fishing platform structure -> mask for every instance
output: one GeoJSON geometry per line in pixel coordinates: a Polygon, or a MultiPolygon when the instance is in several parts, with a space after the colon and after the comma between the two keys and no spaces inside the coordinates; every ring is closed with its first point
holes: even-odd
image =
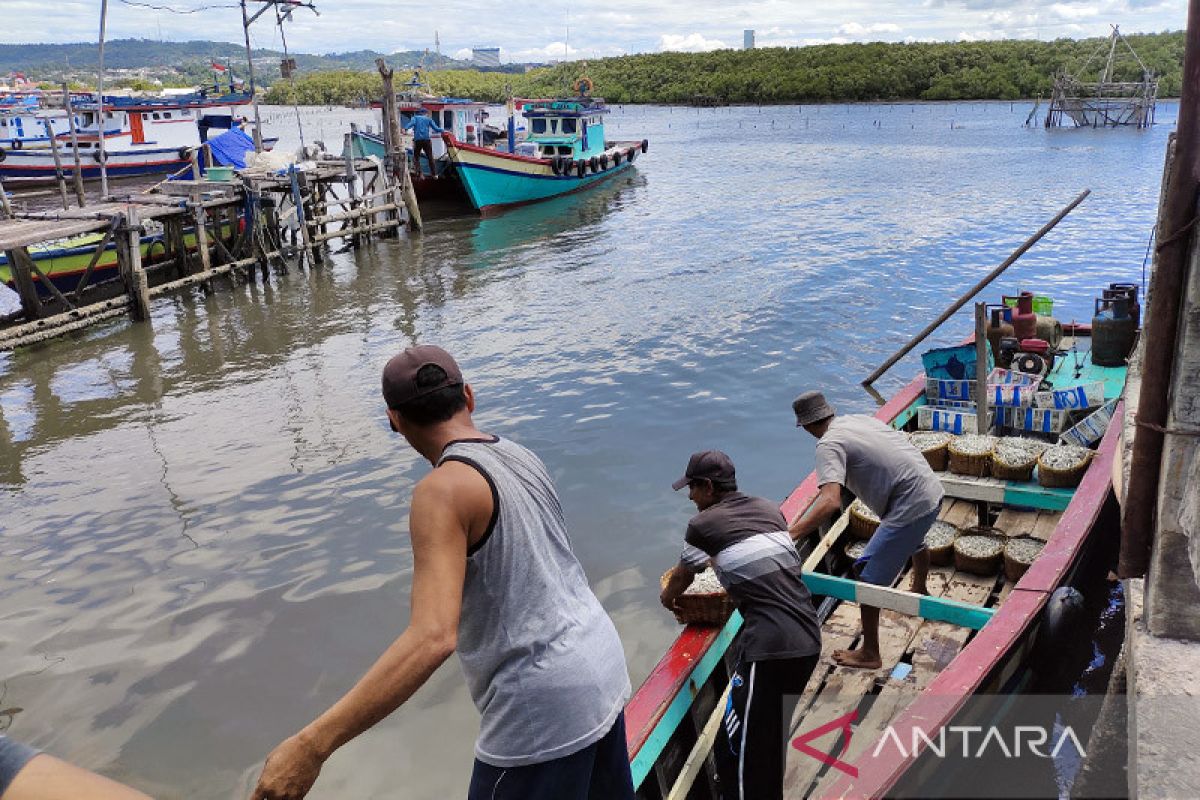
{"type": "MultiPolygon", "coordinates": [[[[43,211],[18,211],[9,204],[0,185],[0,253],[4,254],[22,308],[0,318],[0,352],[35,343],[129,313],[134,320],[150,320],[150,301],[156,296],[198,285],[209,291],[215,278],[226,275],[254,282],[257,270],[265,283],[273,266],[282,273],[292,265],[316,267],[325,261],[327,243],[340,238],[355,247],[375,236],[397,235],[404,226],[420,229],[420,213],[405,171],[398,174],[376,158],[325,157],[285,171],[242,170],[230,180],[168,180],[141,194],[109,195],[97,204],[43,211]],[[87,243],[71,288],[59,288],[39,263],[44,251],[62,241],[81,241],[87,243]],[[115,251],[115,277],[100,280],[104,271],[112,272],[115,251]]],[[[199,175],[193,150],[193,175],[199,175]]]]}
{"type": "Polygon", "coordinates": [[[1087,60],[1075,75],[1064,73],[1055,76],[1050,104],[1044,123],[1047,128],[1064,126],[1067,119],[1076,127],[1110,127],[1133,126],[1143,129],[1154,124],[1155,108],[1159,84],[1158,76],[1143,63],[1116,25],[1110,36],[1087,60]],[[1118,44],[1122,45],[1141,70],[1141,80],[1114,81],[1114,67],[1128,69],[1127,65],[1117,63],[1124,52],[1118,50],[1118,44]],[[1095,83],[1082,80],[1091,63],[1106,49],[1109,53],[1095,83]]]}

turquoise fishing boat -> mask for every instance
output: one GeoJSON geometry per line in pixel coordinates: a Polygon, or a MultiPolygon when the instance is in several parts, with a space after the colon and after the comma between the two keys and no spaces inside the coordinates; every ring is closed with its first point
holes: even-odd
{"type": "Polygon", "coordinates": [[[572,99],[535,101],[525,104],[523,113],[528,125],[528,139],[504,148],[491,148],[465,143],[450,135],[444,136],[449,156],[473,206],[484,214],[585,189],[630,168],[640,153],[646,153],[648,141],[610,141],[605,138],[604,117],[609,111],[602,98],[589,96],[591,82],[583,78],[575,84],[580,96],[572,99]]]}

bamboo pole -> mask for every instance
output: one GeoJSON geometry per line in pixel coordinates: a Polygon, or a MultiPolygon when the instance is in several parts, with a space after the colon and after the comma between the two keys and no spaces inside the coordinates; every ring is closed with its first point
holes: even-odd
{"type": "Polygon", "coordinates": [[[1086,198],[1090,193],[1090,189],[1085,189],[1080,194],[1034,234],[1027,239],[1003,262],[958,299],[931,323],[886,361],[861,383],[865,386],[869,386],[968,302],[973,297],[999,276],[1086,198]]]}
{"type": "Polygon", "coordinates": [[[69,205],[65,174],[63,168],[61,156],[59,151],[57,139],[54,133],[52,124],[48,118],[43,118],[43,127],[48,137],[55,167],[56,182],[63,209],[68,211],[69,205]]]}
{"type": "Polygon", "coordinates": [[[2,179],[0,179],[0,211],[3,211],[4,218],[13,218],[13,213],[2,179]]]}
{"type": "Polygon", "coordinates": [[[108,196],[108,177],[106,163],[106,128],[104,98],[104,57],[107,9],[108,0],[101,0],[101,10],[100,31],[98,55],[98,81],[97,96],[98,110],[97,114],[98,122],[98,147],[101,184],[101,196],[102,200],[108,196]]]}
{"type": "Polygon", "coordinates": [[[70,96],[68,85],[64,81],[63,86],[64,106],[68,119],[68,126],[73,157],[73,177],[74,187],[79,207],[83,208],[86,204],[86,196],[84,187],[82,167],[78,139],[77,125],[75,119],[73,103],[70,96]]]}
{"type": "Polygon", "coordinates": [[[989,351],[989,344],[986,336],[987,326],[986,303],[978,301],[975,305],[975,331],[976,373],[975,378],[977,386],[976,399],[976,433],[981,434],[987,433],[990,427],[988,417],[987,377],[988,377],[987,358],[989,351]]]}

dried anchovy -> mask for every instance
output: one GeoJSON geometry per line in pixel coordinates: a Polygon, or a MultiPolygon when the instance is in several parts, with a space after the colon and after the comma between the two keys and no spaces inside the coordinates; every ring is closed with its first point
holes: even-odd
{"type": "Polygon", "coordinates": [[[950,445],[950,450],[961,455],[987,455],[994,450],[996,443],[996,438],[991,436],[975,434],[966,434],[955,437],[950,445]]]}
{"type": "Polygon", "coordinates": [[[946,432],[924,431],[917,431],[909,434],[910,441],[916,449],[923,452],[931,450],[935,450],[946,445],[953,438],[952,434],[946,432]]]}
{"type": "Polygon", "coordinates": [[[994,460],[1008,467],[1019,467],[1032,465],[1049,446],[1047,443],[1033,439],[1018,437],[1007,437],[1000,439],[993,454],[994,460]]]}
{"type": "Polygon", "coordinates": [[[965,535],[957,538],[954,544],[955,551],[967,556],[978,558],[987,558],[1001,555],[1004,546],[1000,540],[992,536],[974,535],[965,535]]]}
{"type": "Polygon", "coordinates": [[[1090,455],[1092,451],[1087,448],[1070,445],[1060,445],[1046,449],[1040,456],[1039,463],[1052,469],[1063,470],[1068,470],[1082,465],[1090,455]]]}
{"type": "Polygon", "coordinates": [[[930,548],[937,549],[951,546],[959,535],[959,531],[954,525],[941,520],[935,521],[925,536],[925,545],[930,548]]]}
{"type": "Polygon", "coordinates": [[[860,500],[856,499],[850,507],[850,511],[870,522],[876,523],[880,522],[880,518],[866,505],[860,500]]]}
{"type": "Polygon", "coordinates": [[[855,541],[846,547],[845,552],[848,557],[856,560],[861,557],[865,550],[868,542],[859,540],[860,541],[855,541]]]}
{"type": "Polygon", "coordinates": [[[711,567],[695,576],[691,585],[685,590],[684,594],[688,595],[721,593],[725,591],[711,567]]]}
{"type": "Polygon", "coordinates": [[[1006,557],[1015,562],[1023,564],[1031,564],[1043,549],[1044,543],[1039,540],[1029,537],[1018,537],[1009,540],[1004,547],[1004,553],[1006,557]]]}

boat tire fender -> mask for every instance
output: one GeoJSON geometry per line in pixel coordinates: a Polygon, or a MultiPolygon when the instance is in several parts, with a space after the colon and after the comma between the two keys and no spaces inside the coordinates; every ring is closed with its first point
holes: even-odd
{"type": "Polygon", "coordinates": [[[599,164],[601,170],[607,170],[609,165],[609,157],[606,153],[599,156],[599,164]]]}
{"type": "Polygon", "coordinates": [[[11,149],[18,150],[22,149],[23,145],[23,141],[20,139],[14,139],[12,142],[11,149]]]}
{"type": "Polygon", "coordinates": [[[576,172],[577,176],[581,178],[585,176],[587,171],[588,162],[584,160],[580,160],[575,163],[576,172]]]}
{"type": "Polygon", "coordinates": [[[630,147],[628,151],[628,159],[630,163],[635,161],[638,154],[638,147],[630,147]]]}
{"type": "Polygon", "coordinates": [[[556,177],[562,174],[562,162],[560,156],[555,156],[550,161],[550,165],[552,172],[556,177]]]}
{"type": "Polygon", "coordinates": [[[647,152],[648,148],[648,140],[643,139],[640,144],[640,148],[642,153],[647,152]]]}
{"type": "Polygon", "coordinates": [[[599,161],[596,156],[592,156],[588,161],[588,165],[591,171],[595,173],[599,171],[599,161]]]}
{"type": "Polygon", "coordinates": [[[1085,610],[1085,603],[1083,594],[1072,586],[1061,586],[1052,593],[1041,615],[1041,622],[1031,655],[1035,669],[1052,671],[1061,660],[1064,644],[1072,638],[1079,635],[1080,626],[1085,610]]]}
{"type": "Polygon", "coordinates": [[[620,165],[621,161],[621,151],[616,151],[613,155],[612,160],[613,166],[616,167],[620,165]]]}
{"type": "Polygon", "coordinates": [[[92,156],[94,161],[100,164],[106,163],[108,159],[108,154],[105,152],[98,149],[93,152],[92,156]]]}
{"type": "Polygon", "coordinates": [[[186,161],[190,160],[190,148],[186,146],[183,146],[178,149],[177,153],[179,160],[186,161]]]}
{"type": "Polygon", "coordinates": [[[6,153],[4,149],[0,149],[0,162],[4,161],[6,157],[6,153]]]}

